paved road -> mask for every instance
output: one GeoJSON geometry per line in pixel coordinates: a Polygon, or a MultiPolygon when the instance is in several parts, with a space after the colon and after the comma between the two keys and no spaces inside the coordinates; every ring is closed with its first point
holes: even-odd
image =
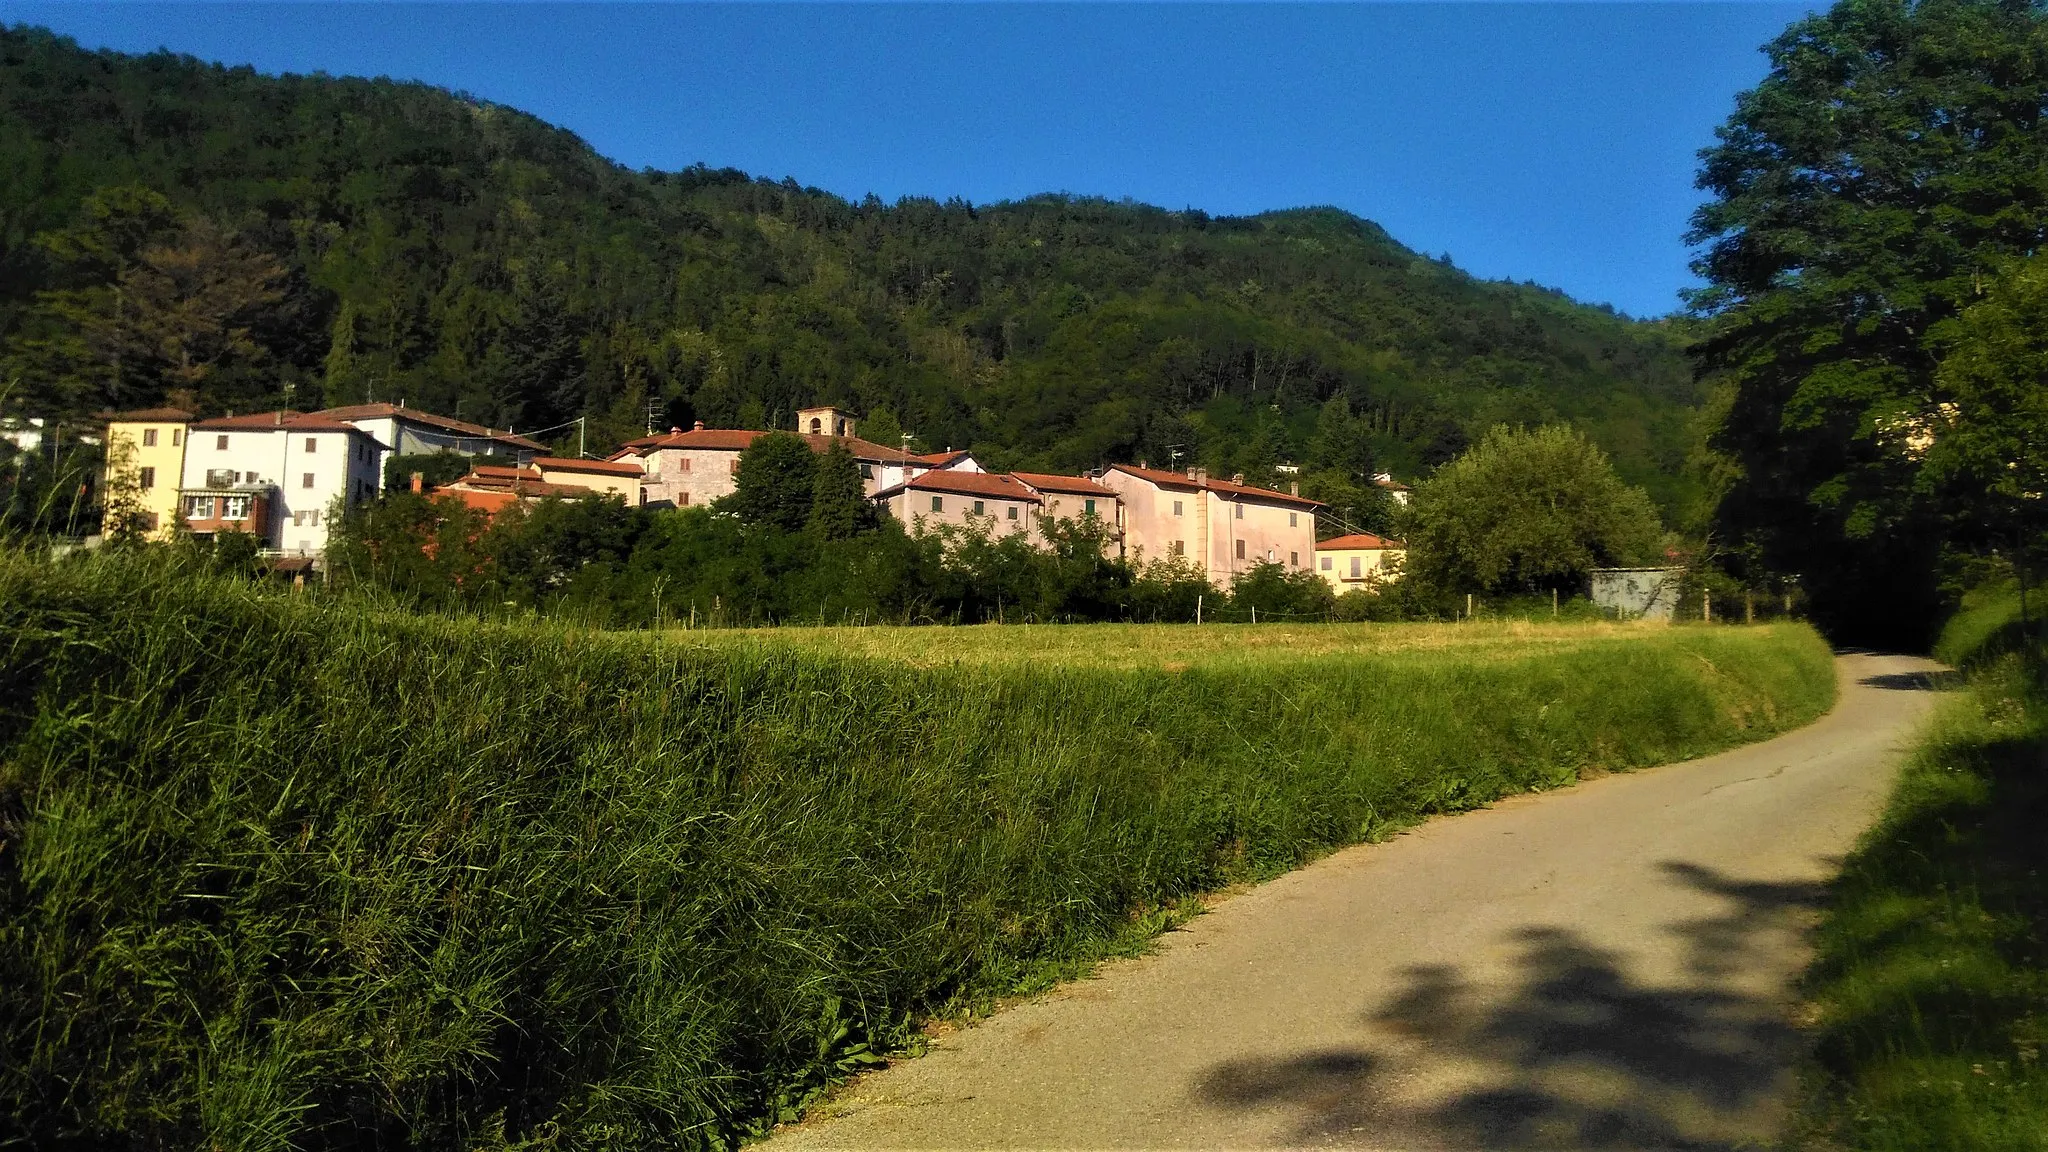
{"type": "Polygon", "coordinates": [[[1239,896],[1167,937],[1162,948],[939,1040],[930,1053],[864,1079],[804,1124],[777,1134],[773,1148],[1440,1147],[1515,1148],[1744,1147],[1771,1136],[1782,1118],[1796,1040],[1786,1016],[1820,886],[1880,806],[1902,743],[1933,700],[1919,673],[1932,666],[1906,657],[1842,656],[1842,701],[1827,718],[1794,734],[1714,757],[1606,779],[1432,823],[1384,845],[1355,847],[1239,896]]]}

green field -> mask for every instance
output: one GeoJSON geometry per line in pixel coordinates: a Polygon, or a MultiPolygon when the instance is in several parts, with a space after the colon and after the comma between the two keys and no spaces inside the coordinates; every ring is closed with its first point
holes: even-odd
{"type": "Polygon", "coordinates": [[[147,556],[43,565],[0,553],[0,1121],[32,1147],[177,1146],[264,1148],[726,1145],[793,1111],[824,1085],[912,1038],[921,1022],[1043,984],[1143,941],[1218,887],[1279,874],[1335,847],[1515,792],[1711,751],[1805,722],[1833,699],[1828,649],[1805,628],[1443,626],[923,629],[633,634],[420,617],[194,576],[147,556]]]}

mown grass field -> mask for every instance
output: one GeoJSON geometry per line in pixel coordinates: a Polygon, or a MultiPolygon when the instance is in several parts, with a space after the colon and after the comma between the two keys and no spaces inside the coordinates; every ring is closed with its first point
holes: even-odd
{"type": "Polygon", "coordinates": [[[1972,596],[1946,630],[1936,651],[1969,671],[1967,686],[1944,703],[1901,774],[1883,817],[1849,860],[1818,938],[1818,958],[1807,980],[1817,1038],[1801,1141],[1813,1148],[2026,1150],[2048,1149],[2048,1073],[2041,1061],[2048,1039],[2048,700],[2041,681],[2041,654],[2020,630],[2016,589],[1992,587],[1972,596]]]}
{"type": "Polygon", "coordinates": [[[794,1111],[823,1086],[907,1039],[921,1020],[1044,983],[1146,938],[1209,890],[1276,874],[1337,846],[1512,793],[1706,752],[1804,723],[1833,699],[1828,650],[1805,628],[880,629],[843,632],[603,634],[561,626],[421,618],[197,577],[143,556],[46,565],[0,552],[0,1131],[33,1147],[170,1146],[219,1148],[725,1146],[794,1111]]]}

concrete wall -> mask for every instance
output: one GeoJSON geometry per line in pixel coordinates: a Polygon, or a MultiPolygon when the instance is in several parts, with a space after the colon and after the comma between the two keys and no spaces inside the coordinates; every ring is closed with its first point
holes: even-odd
{"type": "Polygon", "coordinates": [[[1645,569],[1595,569],[1589,576],[1590,594],[1596,604],[1625,618],[1642,618],[1669,620],[1674,617],[1683,575],[1683,568],[1649,568],[1645,569]]]}
{"type": "Polygon", "coordinates": [[[278,428],[190,431],[181,487],[191,489],[275,487],[267,524],[252,528],[274,549],[295,554],[316,554],[325,550],[332,505],[337,499],[351,503],[374,496],[380,485],[379,466],[381,455],[374,441],[364,432],[312,432],[278,428]],[[234,481],[218,485],[215,473],[233,473],[234,481]]]}
{"type": "Polygon", "coordinates": [[[600,494],[617,495],[631,505],[639,501],[643,478],[579,469],[536,465],[544,482],[585,487],[600,494]]]}
{"type": "Polygon", "coordinates": [[[1201,492],[1163,487],[1112,469],[1097,481],[1118,494],[1123,526],[1125,556],[1149,563],[1174,554],[1199,559],[1208,535],[1201,492]]]}
{"type": "Polygon", "coordinates": [[[740,452],[736,450],[697,448],[692,449],[664,448],[641,457],[647,474],[641,484],[647,502],[667,500],[679,507],[703,506],[735,491],[735,471],[740,452]]]}
{"type": "Polygon", "coordinates": [[[993,538],[1019,533],[1029,533],[1035,544],[1039,538],[1036,519],[1040,506],[1029,501],[904,489],[883,502],[883,507],[911,531],[928,530],[947,525],[974,530],[988,530],[993,538]],[[982,508],[981,514],[973,511],[978,502],[982,508]],[[933,509],[934,500],[940,501],[940,508],[933,509]]]}
{"type": "Polygon", "coordinates": [[[1336,549],[1318,551],[1317,572],[1340,594],[1355,588],[1369,588],[1378,583],[1389,583],[1400,578],[1398,564],[1406,551],[1397,549],[1336,549]]]}

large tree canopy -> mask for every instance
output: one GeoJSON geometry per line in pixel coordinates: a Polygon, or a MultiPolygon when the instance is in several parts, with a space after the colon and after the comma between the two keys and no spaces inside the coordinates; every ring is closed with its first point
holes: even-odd
{"type": "Polygon", "coordinates": [[[1715,443],[1734,460],[1738,477],[1721,506],[1720,527],[1757,563],[1806,580],[1816,612],[1838,635],[1910,641],[1932,621],[1937,553],[1968,494],[1923,483],[1914,439],[1943,410],[1935,329],[1977,295],[2004,259],[2039,248],[2048,214],[2048,38],[2040,12],[2022,0],[1848,0],[1799,22],[1767,48],[1773,68],[1758,88],[1744,94],[1704,158],[1698,184],[1715,197],[1696,214],[1690,241],[1704,246],[1694,268],[1707,282],[1692,302],[1710,320],[1708,337],[1695,347],[1702,372],[1732,382],[1735,397],[1715,443]]]}
{"type": "Polygon", "coordinates": [[[1410,575],[1434,587],[1459,591],[1532,592],[1551,588],[1575,593],[1593,567],[1642,563],[1654,559],[1662,531],[1654,508],[1644,491],[1623,484],[1600,449],[1575,430],[1559,426],[1525,430],[1497,426],[1479,444],[1422,483],[1403,519],[1410,575]]]}

